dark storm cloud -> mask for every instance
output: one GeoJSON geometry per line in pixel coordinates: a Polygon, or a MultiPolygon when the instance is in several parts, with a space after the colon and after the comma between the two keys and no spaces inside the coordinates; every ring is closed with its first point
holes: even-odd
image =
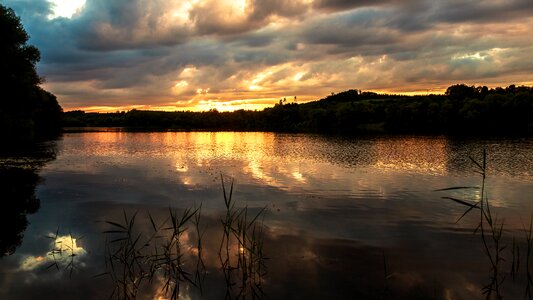
{"type": "Polygon", "coordinates": [[[533,14],[533,1],[527,0],[493,1],[462,1],[455,0],[451,1],[444,1],[435,3],[437,7],[432,15],[436,21],[452,23],[471,22],[508,22],[526,17],[531,17],[533,14]]]}
{"type": "Polygon", "coordinates": [[[533,13],[533,1],[525,0],[498,1],[494,0],[476,1],[454,0],[446,1],[424,0],[408,0],[404,1],[396,0],[385,0],[371,1],[363,0],[359,1],[345,0],[317,0],[313,5],[318,9],[324,9],[332,11],[344,11],[362,8],[374,8],[378,10],[382,13],[381,17],[382,25],[407,31],[428,29],[439,23],[448,23],[450,24],[468,22],[508,22],[526,17],[530,17],[533,13]]]}
{"type": "Polygon", "coordinates": [[[313,3],[315,8],[320,9],[331,11],[340,11],[353,9],[363,7],[373,6],[380,5],[392,2],[396,2],[389,0],[318,0],[313,3]]]}
{"type": "Polygon", "coordinates": [[[327,44],[343,46],[348,45],[354,47],[371,44],[386,44],[398,39],[399,37],[389,30],[388,28],[380,27],[381,13],[374,10],[365,10],[347,14],[332,16],[316,21],[309,22],[306,28],[302,31],[301,36],[307,43],[316,44],[327,44]]]}
{"type": "Polygon", "coordinates": [[[361,8],[367,8],[371,7],[378,8],[382,8],[401,7],[406,8],[408,7],[416,11],[427,5],[431,5],[432,0],[315,0],[313,3],[313,7],[318,10],[322,10],[330,12],[347,11],[356,9],[361,8]]]}
{"type": "Polygon", "coordinates": [[[85,5],[83,13],[79,18],[72,21],[72,26],[79,45],[85,49],[92,50],[107,51],[121,49],[128,49],[149,48],[179,44],[185,42],[190,34],[189,30],[181,24],[171,22],[167,19],[172,17],[166,9],[166,1],[128,0],[116,0],[112,1],[102,0],[88,0],[85,5]]]}
{"type": "Polygon", "coordinates": [[[252,13],[247,17],[252,20],[257,19],[264,19],[270,16],[274,15],[284,17],[296,17],[301,15],[305,13],[309,10],[309,4],[303,1],[295,0],[250,0],[247,4],[251,6],[252,13]]]}
{"type": "Polygon", "coordinates": [[[276,34],[274,33],[253,33],[251,34],[247,34],[242,36],[235,40],[234,41],[237,45],[241,45],[253,48],[269,46],[272,42],[273,43],[276,38],[276,34]]]}

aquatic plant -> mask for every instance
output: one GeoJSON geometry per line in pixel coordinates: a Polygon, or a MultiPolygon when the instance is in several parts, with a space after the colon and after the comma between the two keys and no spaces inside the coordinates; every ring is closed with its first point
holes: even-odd
{"type": "Polygon", "coordinates": [[[526,277],[526,285],[524,299],[533,299],[533,293],[532,289],[533,285],[533,278],[530,267],[530,263],[532,259],[533,253],[533,217],[531,217],[529,226],[528,228],[524,227],[525,237],[526,235],[526,250],[527,248],[526,257],[525,269],[526,277]]]}
{"type": "MultiPolygon", "coordinates": [[[[502,285],[507,277],[502,264],[505,261],[503,252],[507,249],[507,245],[503,243],[504,221],[497,218],[491,211],[491,206],[486,191],[487,163],[487,154],[486,149],[483,149],[481,162],[470,156],[468,157],[475,167],[474,172],[478,174],[482,177],[480,187],[464,186],[451,187],[437,190],[436,191],[466,190],[471,189],[479,190],[479,200],[475,201],[446,196],[442,197],[468,207],[466,211],[458,218],[457,222],[474,210],[479,210],[479,220],[473,234],[479,233],[481,238],[484,254],[489,261],[491,273],[489,282],[480,289],[487,299],[503,299],[502,290],[502,285]]],[[[526,235],[526,248],[527,250],[525,271],[527,283],[524,298],[531,299],[533,282],[529,268],[529,262],[533,247],[533,216],[528,229],[524,228],[526,235]]],[[[516,280],[519,274],[520,262],[520,249],[519,244],[513,235],[513,241],[511,249],[511,265],[509,272],[513,280],[516,280]]]]}
{"type": "Polygon", "coordinates": [[[143,251],[150,243],[151,239],[147,240],[142,243],[139,242],[142,235],[134,232],[134,226],[137,214],[136,212],[130,218],[124,210],[124,224],[111,221],[106,222],[114,228],[103,233],[112,234],[114,239],[110,240],[106,239],[105,249],[106,253],[106,268],[108,270],[105,274],[109,275],[114,283],[114,289],[110,298],[116,297],[118,299],[135,299],[141,283],[153,273],[148,273],[146,264],[149,257],[143,251]]]}
{"type": "MultiPolygon", "coordinates": [[[[109,275],[114,283],[114,289],[110,298],[125,299],[135,299],[144,282],[152,283],[156,280],[162,280],[162,294],[170,295],[171,299],[178,299],[180,294],[180,284],[184,281],[196,286],[195,279],[191,277],[192,273],[184,268],[185,255],[191,256],[191,249],[185,249],[185,245],[181,242],[181,238],[188,229],[186,225],[193,217],[199,216],[200,208],[195,209],[187,209],[180,215],[175,210],[169,209],[169,217],[158,225],[152,216],[148,213],[152,233],[137,232],[136,225],[137,212],[130,217],[124,210],[124,219],[122,223],[111,221],[106,221],[113,229],[104,231],[111,239],[106,239],[106,272],[99,275],[109,275]]],[[[198,265],[202,265],[200,251],[198,251],[196,257],[198,265]]],[[[199,235],[197,244],[201,244],[199,235]]]]}
{"type": "Polygon", "coordinates": [[[264,296],[262,285],[263,278],[266,274],[265,257],[263,250],[263,219],[259,224],[259,218],[264,215],[265,208],[261,209],[250,221],[248,214],[248,207],[236,209],[234,201],[232,200],[233,186],[232,180],[228,194],[226,190],[223,177],[221,176],[222,185],[226,210],[225,218],[222,221],[224,231],[219,250],[219,258],[225,277],[227,290],[226,295],[226,299],[243,299],[249,297],[253,299],[262,299],[264,296]],[[238,249],[236,255],[237,259],[231,259],[234,255],[234,249],[238,249]]]}
{"type": "Polygon", "coordinates": [[[52,240],[52,247],[47,254],[48,257],[51,262],[46,269],[54,268],[58,271],[61,271],[63,269],[68,271],[71,277],[73,272],[78,266],[77,265],[76,258],[80,252],[81,249],[83,254],[85,250],[77,247],[76,240],[80,241],[83,237],[74,238],[71,232],[66,236],[60,236],[59,233],[59,226],[54,234],[52,233],[44,237],[52,240]]]}
{"type": "MultiPolygon", "coordinates": [[[[137,299],[140,290],[149,286],[156,281],[161,284],[160,293],[173,299],[180,299],[180,286],[185,283],[202,290],[202,284],[207,274],[206,267],[203,258],[203,241],[206,228],[201,226],[202,206],[186,209],[180,214],[177,210],[169,208],[167,219],[159,223],[148,213],[151,229],[149,235],[139,230],[137,224],[137,212],[130,216],[124,211],[122,222],[105,221],[112,228],[103,232],[107,235],[106,244],[106,271],[98,276],[108,275],[114,283],[114,288],[110,298],[123,299],[137,299]],[[190,234],[196,237],[193,247],[183,241],[190,234]]],[[[226,212],[222,220],[223,230],[218,254],[227,289],[226,294],[227,299],[263,298],[262,279],[266,272],[263,248],[263,222],[258,220],[265,214],[262,208],[251,220],[247,207],[237,208],[232,198],[233,188],[233,180],[228,195],[224,183],[224,178],[221,176],[226,212]]]]}

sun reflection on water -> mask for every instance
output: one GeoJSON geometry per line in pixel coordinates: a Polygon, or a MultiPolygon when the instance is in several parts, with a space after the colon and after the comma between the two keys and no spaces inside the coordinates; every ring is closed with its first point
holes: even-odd
{"type": "MultiPolygon", "coordinates": [[[[440,182],[436,183],[434,179],[441,178],[449,181],[455,175],[469,173],[472,184],[477,184],[468,159],[477,143],[466,148],[463,142],[439,136],[431,137],[413,137],[409,136],[358,138],[343,138],[308,135],[268,133],[260,132],[160,132],[142,133],[120,132],[92,132],[67,136],[73,144],[62,158],[61,171],[68,170],[96,175],[104,173],[112,166],[122,178],[128,178],[129,186],[133,185],[136,179],[129,176],[130,169],[161,181],[170,180],[190,190],[208,189],[219,186],[220,174],[234,178],[240,185],[259,186],[292,193],[305,193],[319,196],[358,199],[387,199],[398,196],[397,190],[439,189],[443,187],[440,182]]],[[[493,167],[489,171],[507,176],[515,176],[518,167],[520,176],[527,177],[531,165],[528,153],[517,151],[511,143],[502,145],[519,160],[505,160],[496,153],[493,167]],[[495,170],[496,166],[504,171],[495,170]]],[[[507,205],[502,194],[506,186],[490,185],[497,189],[489,195],[497,199],[494,205],[507,205]]]]}

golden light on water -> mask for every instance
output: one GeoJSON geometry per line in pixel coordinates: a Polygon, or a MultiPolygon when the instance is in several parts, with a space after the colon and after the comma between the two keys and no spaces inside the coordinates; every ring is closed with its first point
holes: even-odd
{"type": "Polygon", "coordinates": [[[376,159],[374,165],[377,169],[388,170],[392,170],[418,172],[429,174],[445,174],[447,171],[447,159],[448,155],[446,147],[448,141],[444,138],[427,139],[407,138],[399,140],[395,143],[392,149],[390,143],[376,143],[373,147],[376,159]]]}
{"type": "MultiPolygon", "coordinates": [[[[283,153],[289,149],[279,148],[278,138],[277,134],[259,133],[207,132],[183,133],[169,132],[164,134],[163,143],[170,145],[179,145],[180,150],[174,154],[172,165],[180,182],[191,187],[204,184],[208,181],[218,181],[221,173],[227,176],[235,177],[240,181],[244,177],[263,184],[281,189],[307,188],[312,189],[325,178],[337,180],[340,189],[356,193],[359,187],[365,189],[375,184],[370,177],[364,181],[358,180],[356,186],[350,179],[344,180],[338,177],[340,167],[324,162],[310,160],[295,153],[283,153]],[[223,169],[213,168],[218,164],[226,164],[231,166],[229,173],[223,169]],[[240,169],[240,173],[235,173],[235,167],[240,169]],[[289,160],[284,159],[285,155],[291,156],[289,160]],[[208,173],[207,179],[203,176],[208,173]]],[[[359,172],[371,169],[381,172],[407,172],[411,174],[423,174],[442,175],[448,173],[448,152],[447,139],[437,137],[423,140],[417,139],[403,138],[396,140],[378,141],[366,150],[370,158],[353,170],[359,172]]],[[[310,145],[299,145],[296,139],[294,149],[302,149],[310,145]]]]}
{"type": "Polygon", "coordinates": [[[395,174],[399,172],[409,174],[444,175],[449,172],[449,146],[446,138],[437,137],[424,139],[405,138],[378,140],[370,144],[360,144],[362,153],[338,153],[339,164],[329,161],[330,157],[309,157],[306,152],[315,153],[327,145],[326,141],[317,140],[310,144],[308,140],[270,133],[200,132],[168,132],[145,135],[136,135],[125,132],[104,132],[84,135],[82,145],[93,145],[92,153],[100,157],[122,157],[134,159],[140,151],[156,151],[150,145],[164,145],[166,155],[170,160],[168,164],[176,180],[189,188],[220,182],[220,174],[245,182],[250,181],[285,190],[302,189],[326,189],[334,193],[338,189],[357,196],[359,189],[378,189],[383,186],[371,176],[359,177],[363,172],[395,174]],[[127,151],[117,147],[123,141],[136,145],[127,151]],[[347,176],[339,176],[347,172],[341,164],[353,166],[347,176]],[[324,185],[330,180],[335,180],[335,189],[324,185]],[[287,142],[291,145],[288,149],[287,142]]]}

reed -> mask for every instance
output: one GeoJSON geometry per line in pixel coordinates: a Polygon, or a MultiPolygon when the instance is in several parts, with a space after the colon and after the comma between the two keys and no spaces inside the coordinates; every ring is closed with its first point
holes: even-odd
{"type": "Polygon", "coordinates": [[[112,240],[106,239],[106,257],[106,269],[108,270],[105,274],[109,275],[114,283],[114,288],[110,298],[125,299],[136,299],[141,284],[152,274],[147,269],[146,263],[147,257],[142,251],[150,245],[149,241],[142,243],[140,240],[143,234],[134,232],[134,226],[137,215],[137,212],[130,217],[124,210],[123,215],[124,219],[122,224],[111,221],[105,221],[114,228],[103,232],[112,236],[112,240]]]}
{"type": "Polygon", "coordinates": [[[524,227],[524,231],[526,240],[526,260],[525,264],[526,282],[526,286],[525,290],[524,299],[532,299],[533,297],[532,289],[533,285],[533,278],[530,267],[530,263],[532,259],[533,251],[533,215],[530,219],[530,223],[528,228],[524,227]]]}
{"type": "MultiPolygon", "coordinates": [[[[497,218],[492,212],[490,202],[486,192],[487,162],[487,151],[483,149],[481,162],[469,156],[469,158],[475,168],[474,172],[481,176],[481,183],[479,187],[465,186],[452,187],[436,190],[437,191],[444,191],[473,189],[479,191],[479,200],[475,201],[446,196],[441,198],[453,201],[457,203],[468,207],[465,211],[458,219],[456,223],[474,210],[479,210],[478,223],[474,230],[474,234],[479,233],[482,242],[484,254],[488,260],[490,267],[490,281],[480,289],[487,299],[503,299],[502,290],[502,285],[506,278],[506,274],[503,270],[504,257],[506,256],[505,252],[508,248],[504,242],[504,221],[497,218]]],[[[525,265],[526,287],[524,299],[531,299],[533,282],[529,268],[529,261],[533,252],[533,216],[528,229],[524,228],[526,235],[526,261],[525,265]]],[[[513,281],[517,280],[520,274],[520,243],[513,235],[510,253],[511,259],[509,273],[513,281]]]]}
{"type": "Polygon", "coordinates": [[[222,221],[224,230],[219,249],[219,258],[224,275],[227,289],[226,294],[226,299],[243,299],[247,298],[258,299],[262,299],[264,296],[262,285],[263,278],[266,274],[265,256],[263,250],[264,242],[263,238],[264,214],[266,208],[262,208],[256,215],[249,216],[248,207],[236,208],[235,203],[232,198],[233,190],[233,179],[230,185],[229,193],[227,193],[223,177],[221,176],[222,186],[226,210],[225,217],[222,221]],[[235,255],[237,259],[232,259],[235,255]]]}
{"type": "Polygon", "coordinates": [[[66,270],[69,274],[69,277],[71,277],[75,269],[77,269],[77,263],[76,258],[78,255],[75,248],[76,246],[76,240],[80,241],[84,237],[79,237],[75,238],[70,231],[68,236],[59,236],[59,226],[54,234],[52,233],[44,237],[52,240],[51,247],[50,251],[46,253],[50,257],[51,261],[50,265],[48,265],[47,269],[54,268],[58,271],[66,270]]]}
{"type": "MultiPolygon", "coordinates": [[[[207,269],[203,259],[203,243],[206,227],[202,225],[202,206],[186,209],[181,213],[169,207],[168,216],[164,221],[159,223],[148,213],[151,229],[150,233],[139,232],[136,225],[137,219],[137,212],[130,216],[124,211],[122,222],[105,221],[112,228],[103,232],[106,234],[106,271],[98,276],[108,275],[114,283],[114,288],[110,298],[123,299],[136,299],[140,290],[150,285],[157,279],[163,283],[160,292],[171,299],[179,299],[181,285],[185,283],[202,291],[202,284],[207,274],[207,269]],[[196,237],[194,252],[189,245],[182,242],[182,236],[190,234],[196,237]]],[[[263,299],[262,278],[266,273],[263,236],[263,222],[264,208],[254,215],[250,217],[248,207],[237,208],[233,197],[233,180],[227,192],[223,177],[221,176],[226,211],[222,220],[222,236],[218,253],[220,265],[227,286],[226,299],[263,299]]]]}
{"type": "Polygon", "coordinates": [[[195,277],[195,281],[196,285],[202,293],[202,284],[205,279],[206,273],[207,275],[207,270],[203,258],[203,245],[202,241],[205,233],[206,227],[201,228],[201,220],[202,206],[201,203],[192,221],[196,235],[197,239],[196,247],[197,251],[197,258],[195,277]]]}

